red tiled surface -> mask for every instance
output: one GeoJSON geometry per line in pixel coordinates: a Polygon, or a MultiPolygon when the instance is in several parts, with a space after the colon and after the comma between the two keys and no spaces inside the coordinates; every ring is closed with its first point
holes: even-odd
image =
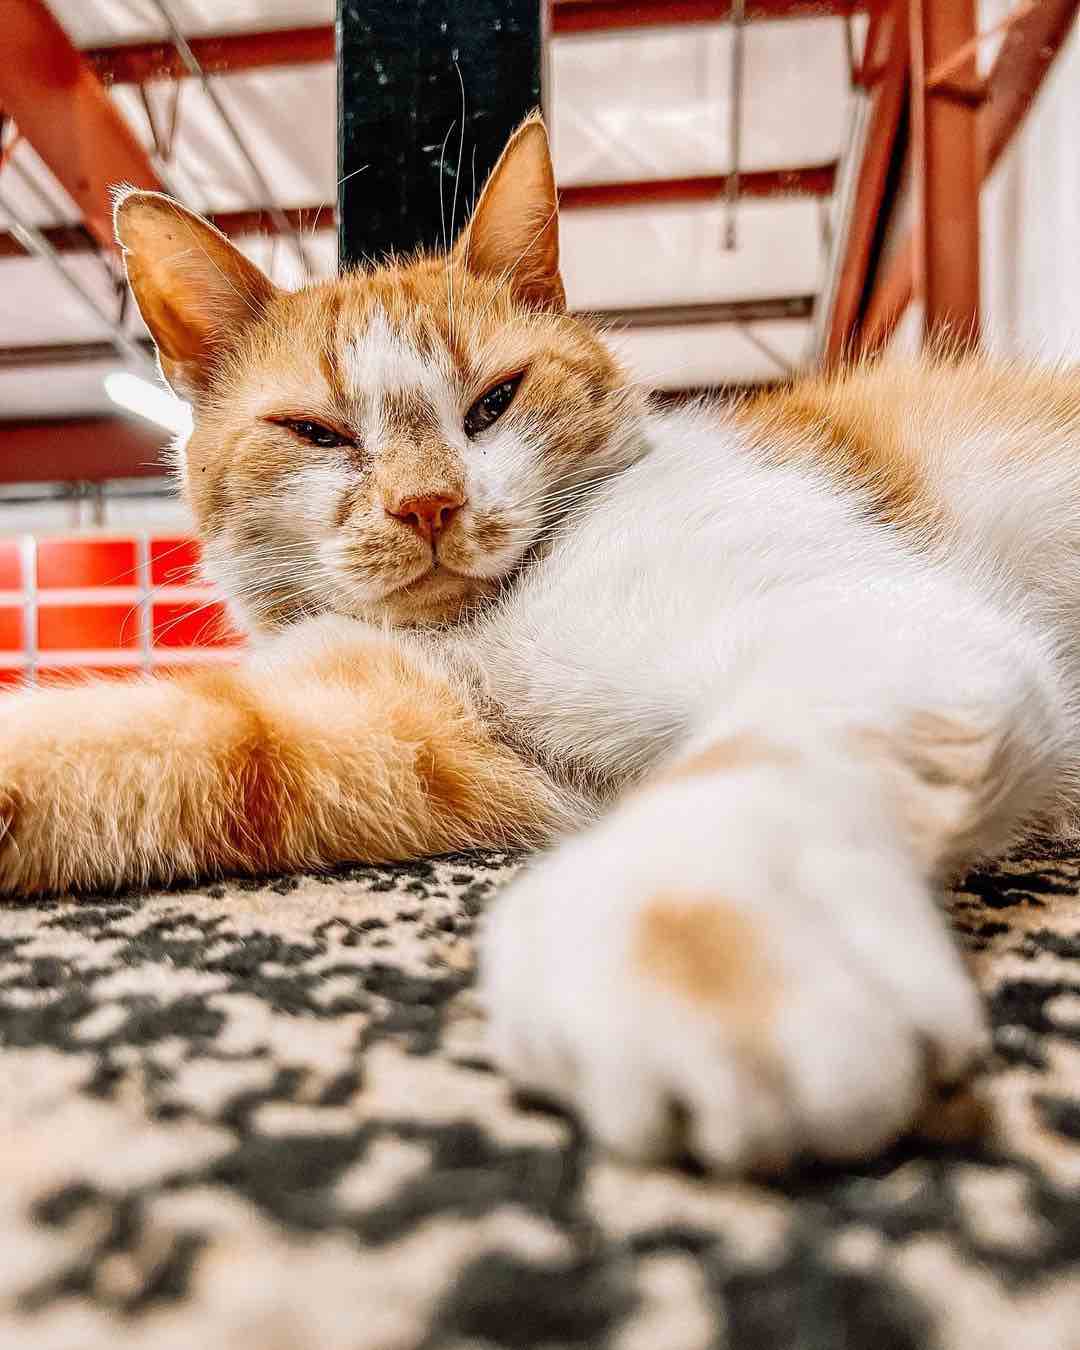
{"type": "Polygon", "coordinates": [[[229,623],[224,606],[219,603],[201,604],[194,602],[160,603],[153,605],[153,639],[155,647],[180,648],[233,646],[242,640],[229,623]]]}
{"type": "Polygon", "coordinates": [[[23,628],[23,612],[21,607],[15,606],[0,606],[0,651],[9,652],[17,652],[23,650],[24,643],[23,628]]]}
{"type": "Polygon", "coordinates": [[[37,573],[39,589],[136,585],[138,581],[136,569],[136,547],[134,539],[48,539],[40,539],[37,546],[37,573]]]}
{"type": "Polygon", "coordinates": [[[0,590],[19,590],[23,587],[21,550],[19,542],[0,540],[0,590]]]}
{"type": "MultiPolygon", "coordinates": [[[[46,660],[51,653],[72,652],[62,668],[41,663],[37,675],[39,683],[68,683],[88,675],[123,679],[142,669],[141,610],[128,595],[110,598],[98,588],[121,587],[144,594],[137,567],[140,545],[137,538],[44,538],[36,541],[38,592],[36,645],[46,660]],[[126,658],[121,666],[100,664],[104,652],[123,652],[126,658]],[[96,590],[84,600],[77,594],[56,597],[62,604],[49,603],[59,589],[72,592],[96,590]]],[[[242,648],[245,639],[232,628],[222,603],[203,604],[197,592],[185,600],[182,587],[206,585],[198,570],[198,542],[180,535],[148,540],[149,580],[153,587],[178,587],[181,599],[155,600],[150,593],[154,645],[160,653],[192,654],[192,663],[168,657],[153,669],[162,674],[180,673],[212,664],[199,658],[199,650],[242,648]]],[[[26,538],[0,540],[0,592],[21,593],[29,580],[22,574],[26,538]]],[[[25,651],[24,608],[20,603],[0,604],[0,654],[20,654],[25,651]]],[[[0,687],[8,689],[22,680],[22,668],[0,668],[0,687]]]]}
{"type": "Polygon", "coordinates": [[[164,603],[154,606],[154,647],[233,647],[240,642],[240,635],[229,623],[224,605],[201,605],[197,601],[164,603]]]}
{"type": "Polygon", "coordinates": [[[64,605],[41,606],[38,611],[38,645],[41,650],[79,650],[137,648],[139,644],[139,622],[137,609],[130,605],[64,605]]]}
{"type": "Polygon", "coordinates": [[[161,538],[150,541],[150,566],[152,585],[184,585],[201,584],[202,580],[197,571],[199,548],[195,540],[178,538],[161,538]]]}

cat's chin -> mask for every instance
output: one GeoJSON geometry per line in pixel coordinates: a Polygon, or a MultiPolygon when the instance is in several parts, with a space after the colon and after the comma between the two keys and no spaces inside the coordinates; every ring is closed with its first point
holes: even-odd
{"type": "Polygon", "coordinates": [[[384,620],[398,626],[427,626],[447,624],[458,618],[467,607],[494,594],[498,588],[498,581],[466,576],[440,567],[417,580],[394,589],[367,608],[361,617],[384,620]]]}

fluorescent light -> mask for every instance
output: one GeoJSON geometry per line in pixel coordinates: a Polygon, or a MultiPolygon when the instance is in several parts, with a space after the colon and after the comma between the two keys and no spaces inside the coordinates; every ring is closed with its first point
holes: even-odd
{"type": "Polygon", "coordinates": [[[107,395],[113,402],[146,419],[154,422],[179,435],[188,436],[192,429],[191,407],[166,390],[140,377],[125,371],[115,371],[104,377],[104,385],[107,395]]]}

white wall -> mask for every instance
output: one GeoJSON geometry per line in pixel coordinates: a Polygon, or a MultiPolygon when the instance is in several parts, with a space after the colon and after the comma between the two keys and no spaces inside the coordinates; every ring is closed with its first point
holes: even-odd
{"type": "MultiPolygon", "coordinates": [[[[999,354],[1080,361],[1080,20],[1056,60],[1023,127],[1002,158],[982,194],[982,295],[986,346],[999,354]]],[[[1005,17],[1016,0],[983,0],[980,15],[983,28],[1005,17]]]]}

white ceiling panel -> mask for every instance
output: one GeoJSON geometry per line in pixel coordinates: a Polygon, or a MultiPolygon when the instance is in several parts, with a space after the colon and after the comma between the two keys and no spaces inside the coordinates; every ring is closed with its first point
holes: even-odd
{"type": "MultiPolygon", "coordinates": [[[[84,304],[47,264],[35,258],[0,259],[0,346],[46,343],[94,341],[107,335],[108,327],[94,318],[84,304]]],[[[102,261],[92,253],[65,256],[64,266],[108,313],[119,313],[119,301],[102,261]]]]}
{"type": "Polygon", "coordinates": [[[795,296],[817,293],[824,264],[819,205],[805,198],[778,198],[765,201],[742,201],[736,209],[736,249],[723,248],[726,213],[722,203],[696,203],[679,206],[590,209],[563,212],[561,224],[563,267],[569,300],[576,308],[593,309],[795,296]]]}
{"type": "Polygon", "coordinates": [[[123,364],[119,357],[113,362],[57,366],[23,367],[16,370],[0,368],[0,418],[49,418],[116,413],[116,408],[104,392],[103,377],[112,370],[121,368],[123,364]]]}
{"type": "MultiPolygon", "coordinates": [[[[170,0],[169,6],[183,32],[189,36],[201,33],[266,29],[334,22],[335,0],[170,0]]],[[[158,12],[147,0],[49,0],[50,7],[77,45],[90,46],[151,39],[163,35],[165,30],[158,12]]]]}
{"type": "MultiPolygon", "coordinates": [[[[565,184],[693,176],[729,170],[731,30],[725,25],[689,25],[554,39],[548,100],[559,180],[565,184]]],[[[567,211],[562,226],[564,268],[570,301],[576,308],[602,310],[789,297],[819,293],[824,266],[820,203],[807,198],[744,199],[737,208],[737,248],[723,248],[726,209],[722,201],[567,211]]],[[[850,99],[844,24],[831,18],[747,24],[741,167],[747,171],[819,165],[837,158],[844,143],[850,99]]],[[[336,77],[330,64],[245,72],[213,80],[282,206],[306,207],[334,200],[336,183],[336,77]]],[[[663,389],[769,380],[803,358],[811,326],[799,320],[754,324],[764,348],[733,324],[623,330],[612,338],[644,380],[663,389]]],[[[163,175],[187,203],[207,213],[267,205],[199,82],[181,83],[178,134],[163,175]]],[[[0,346],[101,340],[106,335],[43,262],[29,259],[0,259],[0,346]]],[[[117,363],[0,370],[0,417],[110,412],[100,379],[117,363]]],[[[333,22],[335,0],[170,0],[177,18],[187,33],[247,31],[333,22]]],[[[162,38],[162,22],[150,0],[50,0],[51,8],[79,46],[162,38]]],[[[77,209],[28,145],[19,145],[0,183],[0,191],[24,218],[41,225],[76,221],[77,209]]],[[[283,286],[301,283],[300,269],[287,241],[250,237],[239,244],[283,286]]],[[[94,256],[71,254],[64,260],[112,313],[119,310],[104,267],[94,256]]],[[[148,151],[154,139],[137,89],[120,86],[111,95],[148,151]]],[[[332,275],[336,265],[336,234],[326,229],[305,241],[319,276],[332,275]]],[[[174,85],[158,80],[147,91],[163,125],[167,122],[174,85]]]]}
{"type": "MultiPolygon", "coordinates": [[[[551,54],[554,152],[560,181],[567,184],[686,176],[728,172],[731,107],[731,28],[727,24],[685,26],[554,39],[551,54]]],[[[746,26],[741,168],[774,169],[819,164],[837,158],[844,144],[850,97],[844,29],[839,19],[810,19],[752,23],[746,26]]]]}
{"type": "Polygon", "coordinates": [[[744,329],[732,324],[714,324],[626,331],[609,335],[614,348],[639,380],[657,390],[693,389],[774,381],[804,361],[813,328],[808,320],[774,320],[755,323],[744,329]]]}
{"type": "MultiPolygon", "coordinates": [[[[332,65],[311,65],[213,78],[215,88],[282,206],[305,206],[333,200],[336,182],[336,75],[332,65]]],[[[264,203],[250,171],[213,105],[198,82],[187,80],[182,87],[174,161],[163,170],[190,204],[204,211],[226,211],[264,203]]],[[[113,91],[113,98],[145,146],[152,149],[153,137],[137,89],[122,85],[113,91]]],[[[166,120],[171,86],[157,82],[148,93],[159,121],[166,120]]]]}

